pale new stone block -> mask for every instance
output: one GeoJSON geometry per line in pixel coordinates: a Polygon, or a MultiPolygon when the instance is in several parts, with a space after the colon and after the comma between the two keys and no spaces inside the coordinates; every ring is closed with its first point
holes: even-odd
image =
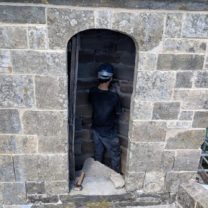
{"type": "Polygon", "coordinates": [[[0,48],[9,49],[13,49],[13,48],[17,49],[21,49],[29,47],[27,45],[27,32],[26,28],[22,27],[18,27],[14,26],[13,27],[7,26],[0,26],[0,48]]]}
{"type": "Polygon", "coordinates": [[[49,111],[25,111],[23,114],[22,120],[24,127],[24,133],[27,134],[35,134],[45,136],[52,136],[65,135],[67,128],[66,118],[63,112],[49,111]]]}
{"type": "Polygon", "coordinates": [[[166,123],[164,122],[145,121],[139,121],[137,122],[133,122],[132,136],[131,141],[146,142],[160,142],[165,140],[166,132],[166,123]]]}
{"type": "Polygon", "coordinates": [[[158,58],[157,67],[158,70],[198,70],[203,69],[204,57],[204,55],[182,54],[159,54],[158,58]]]}
{"type": "Polygon", "coordinates": [[[178,102],[168,102],[170,103],[166,102],[162,103],[163,102],[156,102],[158,103],[154,103],[153,114],[152,118],[154,119],[169,120],[173,120],[178,118],[178,116],[180,109],[180,103],[178,102]]]}
{"type": "Polygon", "coordinates": [[[157,193],[164,192],[165,186],[164,182],[165,178],[165,176],[164,172],[160,172],[156,171],[154,172],[146,172],[144,183],[144,192],[149,193],[157,193]]]}
{"type": "Polygon", "coordinates": [[[179,119],[182,120],[192,120],[193,118],[193,113],[195,112],[191,111],[182,111],[181,110],[179,119]]]}
{"type": "Polygon", "coordinates": [[[97,10],[99,11],[94,11],[95,27],[100,28],[111,29],[112,27],[112,11],[108,10],[97,10]]]}
{"type": "Polygon", "coordinates": [[[154,70],[156,69],[157,61],[157,56],[156,54],[148,53],[139,53],[139,57],[138,70],[154,70]]]}
{"type": "Polygon", "coordinates": [[[26,136],[8,135],[0,135],[0,154],[11,154],[32,153],[36,153],[37,151],[37,143],[38,145],[37,138],[34,136],[26,136]]]}
{"type": "Polygon", "coordinates": [[[8,50],[0,50],[0,73],[11,73],[12,71],[11,56],[10,51],[8,50]]]}
{"type": "Polygon", "coordinates": [[[198,38],[207,38],[208,36],[208,32],[207,28],[208,22],[208,14],[194,14],[188,13],[187,15],[186,13],[186,18],[185,18],[183,26],[182,35],[183,37],[198,38]]]}
{"type": "Polygon", "coordinates": [[[30,48],[35,49],[46,49],[48,48],[48,44],[47,29],[46,27],[39,26],[36,26],[32,27],[28,27],[28,32],[29,44],[30,48]]]}
{"type": "Polygon", "coordinates": [[[186,110],[193,110],[208,109],[208,90],[190,90],[186,89],[188,90],[175,90],[174,95],[174,100],[181,101],[181,109],[186,110]]]}
{"type": "Polygon", "coordinates": [[[173,90],[175,76],[173,72],[145,71],[139,71],[137,76],[136,93],[135,98],[140,100],[143,101],[163,101],[167,100],[169,101],[172,95],[172,88],[173,90]]]}
{"type": "Polygon", "coordinates": [[[165,33],[165,37],[180,37],[181,33],[182,21],[181,22],[183,15],[184,14],[178,13],[174,13],[172,14],[168,14],[166,20],[166,29],[164,33],[165,33]]]}
{"type": "Polygon", "coordinates": [[[67,107],[67,95],[68,97],[67,88],[67,80],[64,78],[40,76],[36,76],[35,79],[35,86],[36,98],[36,102],[37,108],[44,109],[66,109],[67,107]]]}
{"type": "Polygon", "coordinates": [[[14,109],[1,109],[0,112],[0,132],[3,133],[17,133],[21,131],[21,125],[20,121],[19,114],[18,110],[14,109]]]}
{"type": "Polygon", "coordinates": [[[34,103],[34,86],[32,77],[28,76],[19,76],[13,75],[15,76],[6,75],[2,75],[0,78],[1,91],[0,96],[0,106],[3,107],[33,107],[34,103]]]}
{"type": "Polygon", "coordinates": [[[188,130],[176,129],[172,129],[168,131],[167,130],[167,135],[166,137],[167,141],[166,145],[166,149],[199,149],[204,140],[205,132],[204,130],[188,130]]]}

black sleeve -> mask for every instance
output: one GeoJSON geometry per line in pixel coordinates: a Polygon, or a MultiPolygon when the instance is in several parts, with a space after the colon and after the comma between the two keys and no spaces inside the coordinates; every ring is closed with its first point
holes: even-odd
{"type": "Polygon", "coordinates": [[[88,102],[91,103],[91,95],[92,97],[91,93],[92,95],[92,90],[90,88],[88,95],[88,102]]]}

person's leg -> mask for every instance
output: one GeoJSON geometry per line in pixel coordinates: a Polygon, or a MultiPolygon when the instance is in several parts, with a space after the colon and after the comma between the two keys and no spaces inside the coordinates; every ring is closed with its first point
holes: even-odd
{"type": "Polygon", "coordinates": [[[101,142],[99,134],[94,130],[92,130],[92,138],[94,142],[94,152],[95,160],[101,162],[101,164],[103,160],[104,146],[102,142],[101,142]]]}
{"type": "Polygon", "coordinates": [[[117,172],[120,173],[120,145],[119,138],[114,135],[115,136],[111,136],[108,138],[101,138],[103,143],[107,150],[110,154],[111,160],[111,168],[117,172]]]}

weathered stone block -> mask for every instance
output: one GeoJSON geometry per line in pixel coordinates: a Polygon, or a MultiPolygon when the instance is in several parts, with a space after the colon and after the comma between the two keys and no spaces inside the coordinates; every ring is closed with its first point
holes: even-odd
{"type": "Polygon", "coordinates": [[[0,112],[0,132],[3,133],[16,133],[20,132],[21,128],[20,117],[19,119],[19,114],[18,110],[10,109],[1,109],[0,112]]]}
{"type": "Polygon", "coordinates": [[[153,107],[151,102],[140,102],[140,100],[138,99],[134,99],[134,106],[132,111],[131,112],[133,120],[151,120],[152,115],[153,107]]]}
{"type": "Polygon", "coordinates": [[[50,75],[65,76],[66,74],[66,53],[64,52],[50,52],[26,51],[22,51],[18,50],[20,51],[12,51],[12,59],[13,69],[15,73],[20,73],[44,75],[50,75]]]}
{"type": "Polygon", "coordinates": [[[1,5],[0,10],[0,22],[5,23],[29,23],[44,24],[45,22],[45,9],[44,7],[26,6],[15,6],[1,5]]]}
{"type": "Polygon", "coordinates": [[[37,108],[44,109],[66,109],[67,107],[67,83],[66,79],[57,77],[36,76],[35,79],[35,86],[36,98],[36,102],[37,108]]]}
{"type": "Polygon", "coordinates": [[[0,181],[3,182],[13,182],[15,180],[15,176],[13,166],[13,161],[11,156],[8,156],[4,155],[6,156],[1,155],[0,158],[0,181]]]}
{"type": "Polygon", "coordinates": [[[156,54],[148,53],[139,53],[139,57],[138,70],[155,70],[157,65],[157,56],[156,54]]]}
{"type": "Polygon", "coordinates": [[[187,129],[188,127],[188,129],[192,128],[192,121],[167,121],[167,128],[172,128],[176,129],[174,128],[179,129],[177,128],[182,129],[187,129]]]}
{"type": "Polygon", "coordinates": [[[200,156],[200,150],[177,150],[176,156],[174,164],[174,168],[172,168],[176,171],[196,171],[198,167],[200,156]]]}
{"type": "Polygon", "coordinates": [[[14,49],[12,48],[19,49],[27,48],[27,32],[26,28],[22,27],[21,28],[19,27],[11,26],[13,27],[7,26],[0,26],[0,37],[1,41],[0,44],[0,48],[9,49],[14,49]]]}
{"type": "Polygon", "coordinates": [[[195,110],[204,109],[208,109],[208,91],[206,90],[190,90],[186,89],[188,90],[175,90],[174,96],[174,100],[181,101],[181,109],[186,110],[195,110]]]}
{"type": "Polygon", "coordinates": [[[138,121],[140,122],[135,122],[133,123],[132,136],[131,140],[133,141],[146,142],[160,142],[165,140],[166,134],[166,123],[164,122],[145,121],[147,122],[138,121]]]}
{"type": "Polygon", "coordinates": [[[198,70],[203,69],[204,57],[203,55],[183,54],[159,54],[158,58],[157,69],[160,70],[198,70]]]}
{"type": "Polygon", "coordinates": [[[147,71],[139,71],[138,73],[136,90],[136,94],[135,98],[140,100],[143,101],[157,101],[168,100],[171,98],[173,85],[174,85],[174,74],[170,72],[165,72],[153,71],[155,72],[147,71]]]}
{"type": "Polygon", "coordinates": [[[208,88],[208,72],[204,71],[201,71],[197,73],[195,81],[195,87],[200,88],[208,88]]]}
{"type": "Polygon", "coordinates": [[[11,55],[9,50],[0,50],[0,73],[11,73],[12,71],[11,59],[11,55]]]}
{"type": "Polygon", "coordinates": [[[178,171],[179,172],[175,171],[169,171],[171,172],[167,172],[165,180],[166,187],[167,191],[171,192],[172,193],[177,193],[178,191],[179,186],[180,184],[190,182],[188,181],[195,178],[197,174],[195,170],[195,172],[184,171],[186,172],[178,171]]]}
{"type": "Polygon", "coordinates": [[[165,39],[163,43],[163,51],[167,52],[171,52],[190,53],[205,53],[206,51],[206,42],[204,41],[198,40],[180,39],[165,39]]]}
{"type": "Polygon", "coordinates": [[[179,13],[174,13],[172,14],[167,14],[166,22],[166,26],[165,35],[167,37],[180,37],[181,33],[182,23],[181,19],[182,19],[183,14],[179,13]]]}
{"type": "Polygon", "coordinates": [[[96,10],[98,11],[94,11],[95,27],[101,29],[99,28],[112,29],[112,11],[110,10],[96,10]]]}
{"type": "Polygon", "coordinates": [[[47,13],[48,31],[49,43],[49,47],[53,49],[61,49],[59,48],[65,49],[70,38],[75,34],[80,31],[86,30],[87,29],[94,28],[94,15],[93,11],[89,10],[79,10],[71,9],[53,8],[49,8],[47,13]]]}
{"type": "Polygon", "coordinates": [[[192,120],[193,118],[193,111],[182,111],[181,110],[179,119],[182,120],[192,120]]]}
{"type": "Polygon", "coordinates": [[[192,86],[192,84],[193,72],[192,72],[186,71],[188,72],[177,72],[176,77],[176,81],[175,88],[191,88],[192,86]]]}
{"type": "Polygon", "coordinates": [[[55,136],[62,135],[66,132],[67,128],[66,121],[66,115],[63,114],[63,112],[53,111],[25,111],[22,118],[24,127],[24,133],[29,134],[35,134],[45,136],[55,136]]]}
{"type": "Polygon", "coordinates": [[[188,13],[187,15],[186,13],[186,18],[185,18],[182,31],[182,35],[183,37],[198,38],[207,38],[208,36],[208,32],[207,28],[208,22],[208,15],[206,14],[194,14],[188,13]]]}
{"type": "Polygon", "coordinates": [[[67,194],[68,192],[68,181],[47,181],[45,184],[46,193],[50,195],[61,194],[67,194]]]}
{"type": "Polygon", "coordinates": [[[68,142],[66,138],[67,137],[59,136],[61,137],[55,136],[39,136],[38,152],[41,153],[65,153],[67,152],[68,142]]]}
{"type": "Polygon", "coordinates": [[[160,142],[154,142],[148,143],[142,142],[144,143],[130,143],[129,154],[129,171],[132,172],[136,172],[153,171],[158,170],[159,167],[160,169],[161,159],[161,158],[163,154],[164,147],[164,143],[160,142]]]}
{"type": "Polygon", "coordinates": [[[28,136],[6,135],[0,135],[0,154],[12,154],[17,153],[15,154],[30,153],[36,153],[37,151],[37,138],[33,136],[28,136]]]}
{"type": "Polygon", "coordinates": [[[51,155],[18,155],[14,156],[14,165],[16,177],[17,182],[18,181],[44,181],[63,180],[67,180],[68,174],[68,166],[67,155],[65,154],[55,155],[49,154],[51,155]]]}
{"type": "Polygon", "coordinates": [[[26,182],[26,193],[29,194],[44,194],[45,192],[45,183],[43,182],[28,182],[30,181],[26,182]]]}
{"type": "Polygon", "coordinates": [[[6,205],[22,204],[26,204],[26,198],[25,183],[18,183],[14,182],[16,183],[0,183],[0,198],[2,198],[3,204],[6,205]]]}
{"type": "Polygon", "coordinates": [[[30,48],[35,49],[46,49],[48,48],[48,44],[47,29],[44,25],[44,27],[40,26],[35,26],[33,27],[29,27],[28,30],[29,46],[30,48]]]}
{"type": "Polygon", "coordinates": [[[2,75],[0,78],[1,93],[0,94],[0,106],[5,107],[32,107],[34,104],[34,89],[32,77],[26,76],[18,76],[2,75]]]}
{"type": "Polygon", "coordinates": [[[164,19],[164,15],[160,13],[161,14],[153,13],[139,13],[141,14],[126,13],[120,12],[122,13],[115,13],[113,17],[113,24],[112,22],[113,28],[114,28],[127,33],[132,34],[136,37],[139,42],[139,46],[141,51],[147,51],[152,49],[158,45],[162,38],[164,19]]]}
{"type": "Polygon", "coordinates": [[[165,174],[162,172],[155,171],[153,172],[146,172],[144,183],[144,192],[149,193],[159,193],[164,192],[165,186],[164,187],[165,183],[164,185],[165,174]]]}
{"type": "Polygon", "coordinates": [[[152,118],[154,119],[167,120],[173,120],[178,118],[178,116],[180,109],[180,103],[178,102],[174,102],[166,103],[168,102],[164,103],[159,102],[155,103],[154,102],[153,114],[152,118]]]}
{"type": "Polygon", "coordinates": [[[205,132],[204,130],[185,130],[173,129],[175,130],[171,130],[167,131],[167,135],[166,137],[167,141],[166,145],[166,149],[199,149],[204,140],[205,132]]]}
{"type": "Polygon", "coordinates": [[[138,190],[143,188],[144,180],[145,176],[145,172],[138,172],[140,173],[133,172],[129,172],[125,177],[125,187],[127,190],[128,191],[133,191],[138,190]]]}
{"type": "Polygon", "coordinates": [[[208,112],[206,111],[202,112],[204,111],[198,111],[196,112],[195,112],[193,120],[193,127],[200,128],[206,128],[208,127],[207,123],[208,117],[208,112]]]}

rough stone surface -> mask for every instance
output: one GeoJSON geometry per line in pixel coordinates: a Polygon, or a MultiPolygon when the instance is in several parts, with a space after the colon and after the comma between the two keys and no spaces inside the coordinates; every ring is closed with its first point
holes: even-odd
{"type": "Polygon", "coordinates": [[[172,14],[168,14],[166,20],[166,25],[165,36],[168,37],[172,37],[172,38],[176,37],[180,37],[181,33],[182,22],[181,21],[183,15],[179,13],[174,13],[172,14]]]}
{"type": "Polygon", "coordinates": [[[45,186],[44,182],[26,182],[26,190],[27,194],[44,194],[45,192],[45,186]]]}
{"type": "Polygon", "coordinates": [[[140,100],[139,99],[135,99],[134,102],[134,110],[130,112],[132,112],[132,118],[135,120],[150,120],[152,116],[152,113],[153,107],[151,102],[140,102],[140,100]]]}
{"type": "Polygon", "coordinates": [[[66,153],[67,151],[68,142],[66,138],[62,136],[62,137],[52,136],[39,136],[38,139],[38,152],[41,153],[66,153]]]}
{"type": "Polygon", "coordinates": [[[0,50],[0,73],[11,73],[12,71],[11,58],[11,54],[9,50],[0,50]]]}
{"type": "Polygon", "coordinates": [[[193,118],[193,111],[182,111],[181,110],[179,119],[182,120],[192,120],[193,118]]]}
{"type": "Polygon", "coordinates": [[[66,118],[63,112],[47,111],[26,111],[23,115],[23,117],[24,133],[29,134],[35,134],[43,136],[54,136],[63,135],[63,133],[65,133],[67,129],[66,122],[66,118]]]}
{"type": "Polygon", "coordinates": [[[165,52],[169,52],[174,53],[172,52],[187,53],[205,53],[206,51],[206,42],[204,41],[198,40],[180,39],[165,39],[163,43],[163,49],[165,52]]]}
{"type": "Polygon", "coordinates": [[[45,75],[64,76],[66,75],[66,54],[62,52],[56,52],[30,51],[32,50],[26,51],[22,51],[18,50],[20,51],[12,51],[12,59],[13,69],[15,73],[19,73],[24,74],[24,73],[31,74],[45,75]]]}
{"type": "Polygon", "coordinates": [[[138,70],[154,70],[156,69],[157,55],[152,53],[139,53],[139,59],[138,70]]]}
{"type": "Polygon", "coordinates": [[[7,205],[16,204],[26,204],[26,197],[25,184],[23,183],[0,183],[0,190],[1,190],[0,194],[0,198],[2,198],[3,204],[7,205]]]}
{"type": "Polygon", "coordinates": [[[157,69],[160,70],[198,70],[203,69],[204,57],[203,55],[192,55],[186,54],[159,54],[158,58],[157,69]]]}
{"type": "Polygon", "coordinates": [[[0,112],[0,132],[3,133],[16,133],[20,132],[21,128],[20,117],[19,119],[19,114],[18,110],[12,109],[1,109],[0,112]]]}
{"type": "Polygon", "coordinates": [[[159,193],[163,192],[165,187],[164,182],[165,176],[163,172],[147,172],[145,176],[144,185],[144,191],[147,193],[153,193],[151,192],[155,193],[155,192],[159,193]]]}
{"type": "Polygon", "coordinates": [[[167,131],[167,137],[166,149],[199,149],[204,140],[205,132],[204,130],[184,130],[175,129],[167,131]]]}
{"type": "Polygon", "coordinates": [[[202,112],[204,111],[197,111],[199,112],[195,112],[193,120],[193,127],[206,128],[207,128],[207,122],[208,116],[208,112],[206,111],[202,112]]]}
{"type": "Polygon", "coordinates": [[[46,180],[44,181],[63,180],[67,180],[68,174],[68,167],[67,156],[66,154],[58,155],[54,155],[50,154],[52,155],[18,155],[14,156],[14,165],[16,176],[16,180],[19,181],[41,181],[46,180]]]}
{"type": "Polygon", "coordinates": [[[47,15],[48,29],[49,47],[53,49],[65,49],[70,38],[75,34],[81,30],[82,31],[87,29],[94,28],[94,18],[93,11],[89,10],[78,10],[68,9],[50,8],[52,9],[48,9],[47,15]]]}
{"type": "Polygon", "coordinates": [[[208,91],[206,90],[184,90],[180,89],[182,90],[175,90],[174,97],[175,100],[180,101],[181,101],[181,109],[186,110],[193,110],[208,109],[208,91]]]}
{"type": "Polygon", "coordinates": [[[192,87],[192,83],[193,73],[188,71],[186,72],[177,72],[176,77],[176,81],[175,88],[190,88],[192,87]]]}
{"type": "Polygon", "coordinates": [[[168,100],[171,98],[173,85],[174,85],[174,74],[170,72],[162,72],[154,71],[156,72],[144,71],[139,71],[138,74],[137,79],[136,94],[135,98],[138,99],[146,101],[157,101],[168,100]]]}
{"type": "Polygon", "coordinates": [[[115,172],[113,172],[110,174],[110,178],[116,189],[119,189],[124,187],[125,183],[125,182],[122,175],[115,172]]]}
{"type": "Polygon", "coordinates": [[[140,50],[145,51],[151,50],[152,49],[158,45],[162,38],[163,28],[164,19],[164,15],[163,14],[151,13],[143,13],[137,14],[125,13],[121,12],[119,13],[115,13],[113,17],[113,22],[112,24],[113,28],[117,29],[121,31],[125,31],[127,33],[131,34],[133,33],[137,39],[139,44],[140,50]]]}
{"type": "Polygon", "coordinates": [[[198,167],[200,156],[200,150],[177,150],[174,166],[175,167],[173,167],[175,171],[196,171],[198,167]]]}
{"type": "Polygon", "coordinates": [[[207,28],[208,22],[208,15],[206,14],[187,14],[185,19],[183,27],[182,34],[183,37],[198,38],[207,38],[208,36],[208,32],[207,28]]]}
{"type": "Polygon", "coordinates": [[[28,28],[29,47],[33,49],[47,49],[48,47],[47,30],[47,28],[43,26],[33,26],[32,28],[32,26],[28,28]]]}
{"type": "Polygon", "coordinates": [[[167,121],[167,128],[173,129],[171,128],[184,129],[188,129],[192,128],[192,121],[167,121]]]}
{"type": "Polygon", "coordinates": [[[11,156],[2,156],[1,154],[0,159],[0,181],[3,182],[13,182],[15,179],[14,171],[13,166],[13,161],[11,156]]]}
{"type": "Polygon", "coordinates": [[[66,79],[62,78],[49,77],[43,76],[36,76],[35,78],[35,82],[36,102],[37,108],[44,109],[66,109],[67,107],[67,84],[66,79]]]}
{"type": "Polygon", "coordinates": [[[69,192],[68,188],[69,184],[68,186],[68,181],[49,181],[45,182],[45,187],[46,193],[50,195],[59,194],[65,194],[69,192]]]}
{"type": "Polygon", "coordinates": [[[1,41],[0,44],[0,48],[8,49],[12,49],[13,48],[18,49],[27,48],[27,35],[26,37],[27,32],[26,28],[22,27],[18,27],[14,26],[13,27],[7,26],[0,26],[0,37],[1,41]]]}
{"type": "Polygon", "coordinates": [[[129,172],[127,175],[125,182],[125,187],[127,190],[128,191],[133,191],[142,189],[143,187],[144,180],[145,176],[145,172],[129,172]]]}
{"type": "Polygon", "coordinates": [[[37,151],[37,144],[38,146],[37,138],[33,136],[27,136],[9,135],[0,135],[0,154],[11,154],[32,153],[36,153],[37,151]]]}
{"type": "Polygon", "coordinates": [[[34,104],[34,89],[32,77],[26,76],[16,76],[4,75],[0,77],[0,86],[1,90],[0,97],[0,106],[3,107],[32,107],[34,104]]]}
{"type": "Polygon", "coordinates": [[[132,136],[131,140],[133,141],[144,142],[160,142],[165,140],[166,134],[166,123],[164,122],[145,121],[143,121],[145,122],[140,121],[142,122],[135,122],[133,123],[132,136]]]}
{"type": "Polygon", "coordinates": [[[204,71],[201,71],[197,73],[195,81],[195,87],[200,88],[208,88],[208,72],[204,71]]]}
{"type": "Polygon", "coordinates": [[[178,102],[162,103],[156,102],[158,103],[154,103],[153,113],[153,117],[152,117],[153,119],[168,120],[173,120],[178,118],[178,116],[180,108],[180,103],[178,102]]]}
{"type": "Polygon", "coordinates": [[[1,5],[0,10],[0,22],[5,23],[29,23],[44,24],[45,22],[45,9],[44,7],[26,6],[13,6],[1,5]]]}

